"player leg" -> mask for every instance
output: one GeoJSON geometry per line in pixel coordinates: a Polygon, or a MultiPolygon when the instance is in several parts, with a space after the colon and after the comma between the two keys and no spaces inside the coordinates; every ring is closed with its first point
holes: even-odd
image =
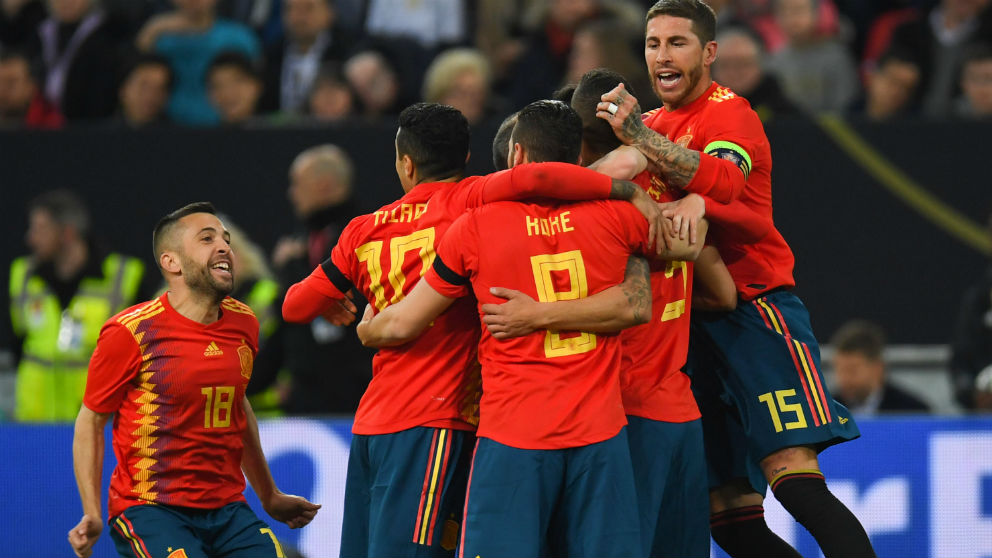
{"type": "Polygon", "coordinates": [[[561,516],[564,524],[565,556],[625,557],[643,555],[636,490],[634,484],[626,426],[617,435],[601,442],[565,450],[565,486],[560,505],[561,516]]]}
{"type": "Polygon", "coordinates": [[[351,440],[346,480],[340,551],[340,557],[363,558],[369,556],[369,531],[371,478],[372,474],[369,459],[369,436],[355,434],[351,440]]]}
{"type": "Polygon", "coordinates": [[[443,428],[417,427],[395,433],[370,437],[369,458],[372,472],[370,488],[368,556],[413,557],[452,557],[457,542],[474,434],[470,432],[443,428]]]}
{"type": "Polygon", "coordinates": [[[467,488],[463,529],[458,554],[459,558],[482,556],[540,556],[547,550],[550,522],[562,488],[565,471],[565,450],[525,450],[504,445],[487,438],[478,438],[467,488]]]}
{"type": "Polygon", "coordinates": [[[267,524],[260,520],[245,502],[235,502],[205,514],[200,522],[203,530],[212,534],[210,545],[210,556],[222,556],[226,558],[286,558],[283,549],[272,530],[267,524]]]}
{"type": "Polygon", "coordinates": [[[193,558],[207,555],[207,551],[199,537],[194,520],[182,512],[169,506],[159,505],[142,505],[129,508],[117,516],[111,519],[109,524],[112,539],[120,556],[130,558],[148,558],[161,556],[171,558],[193,558]]]}
{"type": "Polygon", "coordinates": [[[789,292],[776,292],[741,305],[724,319],[704,322],[704,327],[728,364],[728,373],[722,376],[728,393],[739,411],[748,442],[748,452],[753,462],[761,460],[761,467],[768,481],[776,481],[773,491],[788,511],[813,534],[826,556],[874,556],[871,544],[861,524],[827,489],[816,460],[816,453],[829,446],[856,438],[860,434],[848,411],[831,399],[820,370],[819,349],[809,323],[808,313],[800,300],[789,292]]]}

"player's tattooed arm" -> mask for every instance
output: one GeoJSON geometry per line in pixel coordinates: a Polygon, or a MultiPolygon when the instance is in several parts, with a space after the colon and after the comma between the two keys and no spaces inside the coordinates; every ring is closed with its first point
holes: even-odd
{"type": "Polygon", "coordinates": [[[629,201],[647,220],[649,228],[648,234],[649,248],[655,247],[660,256],[665,244],[665,234],[666,230],[660,206],[641,188],[634,183],[624,180],[613,179],[611,188],[610,199],[629,201]]]}
{"type": "Polygon", "coordinates": [[[495,339],[514,338],[544,329],[559,331],[581,331],[610,333],[648,322],[651,316],[651,304],[650,271],[646,260],[637,256],[629,256],[624,282],[582,299],[553,302],[538,302],[523,292],[499,287],[490,288],[490,293],[507,301],[500,304],[482,304],[483,322],[495,339]]]}

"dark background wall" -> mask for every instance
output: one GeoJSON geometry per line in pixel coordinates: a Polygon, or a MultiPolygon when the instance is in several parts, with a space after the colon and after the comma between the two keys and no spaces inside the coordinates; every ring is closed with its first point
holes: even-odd
{"type": "MultiPolygon", "coordinates": [[[[112,248],[144,257],[150,265],[150,229],[161,215],[193,200],[211,200],[267,249],[296,226],[286,195],[288,168],[297,152],[325,141],[342,146],[356,161],[356,192],[364,209],[372,210],[402,194],[394,172],[393,122],[377,126],[287,130],[163,130],[143,132],[100,130],[0,133],[0,266],[24,251],[25,205],[36,193],[62,186],[81,192],[90,203],[96,234],[112,248]]],[[[825,340],[841,322],[854,316],[882,322],[896,343],[946,343],[962,291],[982,273],[987,261],[980,252],[958,240],[885,190],[813,123],[806,121],[776,121],[765,126],[773,147],[775,221],[796,254],[797,293],[807,301],[818,336],[825,340]]],[[[992,186],[980,147],[988,134],[988,124],[901,122],[882,127],[854,123],[853,128],[905,174],[976,223],[984,223],[992,206],[992,186]]],[[[490,172],[494,125],[473,130],[471,172],[490,172]]]]}

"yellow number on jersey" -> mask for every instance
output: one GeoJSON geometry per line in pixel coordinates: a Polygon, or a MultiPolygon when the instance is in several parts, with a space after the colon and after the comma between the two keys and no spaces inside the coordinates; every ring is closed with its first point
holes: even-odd
{"type": "MultiPolygon", "coordinates": [[[[402,267],[406,254],[417,249],[421,262],[421,278],[432,265],[435,255],[435,227],[429,227],[404,236],[395,237],[390,240],[390,266],[387,276],[394,293],[387,304],[394,304],[405,297],[403,291],[406,280],[402,267]]],[[[383,241],[372,241],[358,247],[355,251],[360,262],[365,262],[370,279],[370,286],[374,299],[374,303],[379,311],[387,306],[382,279],[381,256],[383,248],[383,241]]]]}
{"type": "Polygon", "coordinates": [[[218,428],[229,427],[231,423],[231,418],[235,389],[233,386],[219,386],[217,387],[207,387],[201,388],[201,393],[206,397],[204,415],[204,428],[218,428]]]}
{"type": "Polygon", "coordinates": [[[666,304],[661,319],[662,322],[673,320],[682,316],[685,312],[685,307],[686,303],[685,294],[687,287],[687,265],[685,261],[669,261],[665,271],[665,276],[668,280],[675,276],[676,270],[680,271],[683,283],[683,298],[666,304]]]}
{"type": "Polygon", "coordinates": [[[796,420],[784,424],[784,429],[790,430],[807,427],[807,423],[800,403],[787,403],[784,398],[797,396],[794,388],[787,390],[778,390],[774,392],[775,398],[774,400],[771,392],[760,395],[758,399],[768,406],[771,418],[776,432],[783,432],[783,425],[780,418],[780,413],[784,413],[791,412],[795,414],[796,420]]]}
{"type": "MultiPolygon", "coordinates": [[[[588,296],[588,284],[581,250],[573,250],[566,253],[531,256],[531,263],[539,300],[543,302],[549,302],[580,299],[588,296]],[[552,272],[563,272],[568,274],[570,290],[563,292],[555,292],[552,272]]],[[[546,330],[544,347],[546,357],[550,358],[585,353],[596,348],[596,335],[589,332],[583,332],[577,337],[562,339],[557,331],[546,330]]]]}

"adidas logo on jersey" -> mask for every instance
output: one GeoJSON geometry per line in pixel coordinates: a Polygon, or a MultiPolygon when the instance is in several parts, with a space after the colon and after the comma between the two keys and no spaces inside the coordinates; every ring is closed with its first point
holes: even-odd
{"type": "Polygon", "coordinates": [[[207,347],[203,354],[208,357],[213,356],[218,356],[223,355],[223,352],[215,342],[211,342],[207,347]]]}

